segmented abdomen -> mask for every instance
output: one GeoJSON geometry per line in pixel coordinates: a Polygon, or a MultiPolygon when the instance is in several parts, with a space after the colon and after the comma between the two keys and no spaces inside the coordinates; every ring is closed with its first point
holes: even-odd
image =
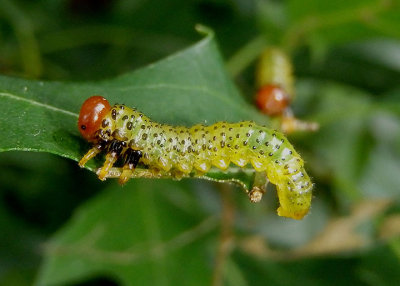
{"type": "Polygon", "coordinates": [[[154,122],[140,112],[122,105],[114,105],[108,115],[104,117],[99,135],[105,140],[115,139],[124,142],[125,149],[129,148],[142,151],[143,155],[141,162],[150,167],[167,171],[174,169],[186,174],[196,170],[202,173],[207,172],[212,165],[224,170],[229,167],[230,162],[242,167],[250,163],[256,171],[261,172],[265,171],[269,180],[277,186],[281,206],[278,212],[283,215],[297,213],[300,218],[307,212],[310,205],[312,184],[303,166],[303,161],[285,137],[280,133],[258,125],[250,121],[235,123],[218,122],[210,126],[196,125],[190,128],[182,127],[175,127],[154,122]]]}

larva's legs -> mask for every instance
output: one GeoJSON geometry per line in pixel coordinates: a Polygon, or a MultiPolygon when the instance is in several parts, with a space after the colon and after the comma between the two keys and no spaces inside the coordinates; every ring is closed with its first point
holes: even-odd
{"type": "Polygon", "coordinates": [[[119,183],[122,185],[126,183],[132,176],[132,174],[142,156],[142,152],[138,150],[135,150],[129,149],[124,153],[125,161],[124,166],[123,166],[121,174],[119,177],[119,183]]]}
{"type": "Polygon", "coordinates": [[[98,178],[103,181],[104,180],[106,179],[108,172],[115,162],[117,161],[118,157],[115,153],[109,153],[106,155],[106,159],[104,163],[102,168],[98,171],[98,178]]]}
{"type": "Polygon", "coordinates": [[[249,192],[248,194],[251,202],[259,202],[262,198],[263,194],[266,192],[266,188],[268,183],[268,179],[266,173],[267,172],[255,172],[255,175],[253,184],[252,188],[249,192]]]}
{"type": "Polygon", "coordinates": [[[117,160],[123,149],[122,143],[118,140],[114,140],[110,143],[109,148],[109,153],[107,153],[106,158],[106,159],[103,166],[98,172],[98,178],[101,180],[105,180],[110,169],[117,160]]]}
{"type": "Polygon", "coordinates": [[[105,146],[104,142],[100,142],[100,143],[96,145],[87,152],[78,163],[81,168],[91,159],[101,152],[105,147],[105,146]]]}

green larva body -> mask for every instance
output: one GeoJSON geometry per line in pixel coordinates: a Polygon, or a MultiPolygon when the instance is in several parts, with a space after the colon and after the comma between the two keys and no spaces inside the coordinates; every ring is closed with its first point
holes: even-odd
{"type": "Polygon", "coordinates": [[[249,162],[257,172],[264,172],[270,182],[276,185],[281,206],[278,210],[279,215],[300,219],[307,213],[310,207],[312,194],[312,184],[304,168],[304,162],[285,137],[281,133],[256,124],[250,121],[235,123],[219,122],[209,126],[197,125],[190,128],[178,126],[178,127],[157,123],[153,121],[137,110],[121,105],[114,105],[108,113],[102,119],[101,127],[96,133],[99,141],[108,142],[116,141],[122,143],[121,156],[129,149],[141,151],[140,162],[149,168],[166,172],[172,170],[186,174],[194,171],[200,174],[205,174],[213,165],[222,170],[226,170],[231,162],[240,167],[245,167],[249,162]]]}

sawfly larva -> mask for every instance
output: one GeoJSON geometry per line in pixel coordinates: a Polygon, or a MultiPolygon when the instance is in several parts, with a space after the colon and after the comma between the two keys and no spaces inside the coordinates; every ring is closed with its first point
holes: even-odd
{"type": "Polygon", "coordinates": [[[295,92],[293,74],[293,67],[289,56],[280,49],[276,47],[268,47],[263,51],[258,64],[256,74],[256,78],[257,92],[255,98],[255,102],[259,110],[269,116],[281,118],[281,130],[285,133],[291,133],[297,131],[316,131],[318,128],[318,124],[314,122],[307,122],[296,118],[293,113],[289,105],[294,98],[295,92]]]}
{"type": "MultiPolygon", "coordinates": [[[[222,170],[227,170],[231,162],[243,169],[249,162],[256,172],[255,181],[265,182],[269,181],[276,185],[280,204],[277,215],[299,219],[303,218],[308,212],[311,202],[313,185],[304,168],[303,160],[284,136],[278,132],[250,121],[236,123],[218,122],[210,126],[198,125],[189,128],[181,126],[172,126],[155,122],[137,110],[118,104],[111,106],[106,99],[100,96],[93,96],[86,100],[81,107],[78,123],[79,130],[83,137],[94,145],[80,161],[79,165],[83,167],[87,161],[103,151],[107,152],[104,164],[98,172],[99,179],[104,180],[119,157],[124,162],[119,175],[119,180],[122,185],[129,180],[139,163],[150,170],[154,170],[154,174],[164,173],[178,179],[184,175],[194,172],[199,176],[206,173],[214,166],[222,170]]],[[[255,187],[249,192],[250,200],[259,201],[266,189],[256,182],[255,187]]]]}
{"type": "Polygon", "coordinates": [[[274,47],[267,47],[261,55],[257,68],[256,75],[256,83],[258,90],[256,96],[256,104],[261,111],[271,116],[281,115],[289,105],[294,96],[293,71],[292,64],[289,58],[281,49],[274,47]]]}

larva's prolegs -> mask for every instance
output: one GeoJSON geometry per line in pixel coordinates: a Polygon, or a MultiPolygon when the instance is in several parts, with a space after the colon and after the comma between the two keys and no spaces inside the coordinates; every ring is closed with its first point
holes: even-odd
{"type": "Polygon", "coordinates": [[[265,192],[265,188],[268,181],[276,185],[280,202],[278,214],[298,219],[303,217],[307,213],[310,206],[312,185],[309,178],[304,169],[302,160],[293,147],[281,133],[256,124],[250,121],[236,123],[218,122],[210,126],[196,125],[190,128],[180,126],[176,127],[155,122],[140,112],[122,105],[109,106],[108,102],[96,97],[92,104],[91,97],[85,102],[81,110],[78,125],[81,133],[87,140],[96,144],[80,161],[81,167],[102,150],[107,150],[105,163],[98,172],[99,179],[103,180],[110,176],[119,178],[119,183],[124,184],[132,177],[138,177],[135,169],[138,162],[148,168],[141,175],[148,177],[170,177],[176,179],[180,179],[184,177],[198,177],[208,172],[213,165],[225,172],[232,163],[242,168],[249,164],[256,171],[252,189],[248,192],[251,201],[255,202],[259,201],[265,192]],[[123,167],[117,171],[113,166],[119,158],[124,159],[123,167]],[[96,116],[97,103],[101,104],[101,116],[96,116]]]}
{"type": "Polygon", "coordinates": [[[266,192],[266,188],[268,183],[268,179],[266,175],[266,172],[255,172],[254,180],[252,188],[248,193],[250,201],[255,203],[259,202],[262,198],[263,194],[266,192]]]}

